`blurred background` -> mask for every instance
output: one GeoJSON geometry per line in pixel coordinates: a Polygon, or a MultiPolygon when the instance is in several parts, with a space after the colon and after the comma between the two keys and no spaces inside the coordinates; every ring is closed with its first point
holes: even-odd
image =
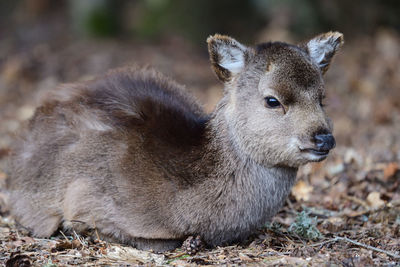
{"type": "MultiPolygon", "coordinates": [[[[0,5],[0,157],[7,155],[14,133],[20,126],[22,122],[31,116],[40,98],[61,83],[89,79],[112,68],[128,65],[150,65],[183,84],[197,96],[209,113],[222,95],[222,87],[210,69],[205,39],[213,33],[229,34],[245,44],[275,40],[294,42],[304,41],[322,32],[333,30],[344,32],[345,46],[337,55],[325,77],[328,96],[326,101],[328,112],[333,119],[338,146],[327,162],[306,166],[299,175],[307,180],[318,179],[322,176],[340,176],[344,186],[336,190],[348,190],[352,183],[358,183],[372,173],[374,177],[384,177],[383,169],[386,163],[394,163],[396,173],[400,156],[400,2],[394,0],[378,1],[370,0],[336,1],[322,0],[253,0],[249,1],[229,0],[83,0],[1,0],[0,5]],[[320,168],[324,170],[323,174],[314,171],[320,168]]],[[[379,189],[366,187],[364,191],[354,190],[360,197],[366,197],[370,191],[379,189]]],[[[400,198],[397,189],[385,198],[400,198]]],[[[398,185],[398,176],[392,176],[391,184],[398,185]]]]}

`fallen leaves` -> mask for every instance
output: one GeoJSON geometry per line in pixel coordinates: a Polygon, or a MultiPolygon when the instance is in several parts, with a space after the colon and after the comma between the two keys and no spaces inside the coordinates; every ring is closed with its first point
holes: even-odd
{"type": "Polygon", "coordinates": [[[342,230],[346,227],[346,220],[342,217],[330,217],[322,222],[321,227],[330,233],[336,233],[342,230]]]}
{"type": "Polygon", "coordinates": [[[83,247],[82,243],[79,240],[75,239],[73,240],[62,240],[53,244],[55,245],[51,247],[51,250],[54,251],[61,251],[69,249],[78,249],[83,247]]]}
{"type": "Polygon", "coordinates": [[[10,151],[10,149],[6,148],[0,148],[0,159],[9,155],[10,151]]]}
{"type": "Polygon", "coordinates": [[[313,191],[313,187],[302,180],[299,180],[292,189],[292,195],[294,196],[297,201],[307,201],[310,199],[310,195],[312,192],[313,191]]]}
{"type": "Polygon", "coordinates": [[[9,258],[6,262],[6,267],[28,267],[32,266],[32,262],[29,256],[22,254],[21,254],[19,252],[11,254],[10,259],[9,258]]]}
{"type": "Polygon", "coordinates": [[[104,261],[108,259],[116,262],[128,264],[146,264],[152,263],[157,265],[161,265],[166,263],[166,259],[164,255],[157,254],[132,248],[133,247],[126,247],[118,245],[111,245],[107,250],[107,252],[103,259],[104,261]]]}
{"type": "Polygon", "coordinates": [[[35,106],[30,105],[26,105],[24,106],[23,106],[17,110],[17,119],[21,121],[23,121],[27,120],[33,116],[35,110],[35,106]]]}
{"type": "Polygon", "coordinates": [[[399,170],[399,164],[396,162],[392,162],[388,164],[387,164],[383,172],[384,178],[386,181],[393,177],[399,170]]]}
{"type": "Polygon", "coordinates": [[[8,243],[7,246],[10,249],[18,248],[24,246],[28,246],[36,243],[34,239],[28,236],[23,236],[15,241],[8,243]]]}
{"type": "Polygon", "coordinates": [[[253,260],[253,259],[244,253],[239,253],[239,258],[242,262],[246,263],[244,262],[252,262],[253,260]]]}
{"type": "Polygon", "coordinates": [[[378,192],[372,192],[368,194],[367,198],[367,202],[370,207],[376,209],[381,207],[385,205],[385,203],[381,198],[381,194],[378,192]]]}

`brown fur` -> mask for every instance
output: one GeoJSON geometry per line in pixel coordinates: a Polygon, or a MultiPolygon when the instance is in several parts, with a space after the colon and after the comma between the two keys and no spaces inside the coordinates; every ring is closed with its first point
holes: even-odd
{"type": "Polygon", "coordinates": [[[331,132],[331,126],[320,104],[324,91],[321,70],[304,48],[282,43],[261,44],[254,48],[245,47],[229,37],[217,35],[208,39],[211,61],[217,76],[226,83],[224,96],[212,114],[207,115],[190,95],[180,86],[154,71],[125,68],[113,71],[93,81],[62,86],[38,109],[15,146],[10,163],[10,178],[8,182],[11,210],[16,219],[36,236],[47,237],[53,234],[61,224],[66,229],[73,228],[79,232],[95,227],[103,238],[132,245],[142,249],[161,251],[175,248],[189,235],[201,235],[204,241],[211,246],[227,244],[244,240],[256,229],[272,218],[287,197],[294,182],[298,165],[325,159],[302,151],[301,146],[314,148],[313,137],[318,132],[331,132]],[[266,108],[264,97],[274,95],[282,104],[282,108],[272,109],[266,108]]]}

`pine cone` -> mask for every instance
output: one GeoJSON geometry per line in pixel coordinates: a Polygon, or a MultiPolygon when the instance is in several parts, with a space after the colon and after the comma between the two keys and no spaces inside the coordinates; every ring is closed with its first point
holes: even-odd
{"type": "Polygon", "coordinates": [[[8,259],[5,266],[8,267],[31,267],[32,265],[31,260],[29,257],[29,256],[21,254],[18,252],[14,253],[13,252],[10,256],[10,257],[9,261],[8,259]]]}
{"type": "Polygon", "coordinates": [[[182,245],[182,249],[186,251],[187,254],[192,255],[196,254],[198,252],[204,248],[204,244],[199,235],[194,238],[193,236],[189,236],[183,243],[182,245]]]}

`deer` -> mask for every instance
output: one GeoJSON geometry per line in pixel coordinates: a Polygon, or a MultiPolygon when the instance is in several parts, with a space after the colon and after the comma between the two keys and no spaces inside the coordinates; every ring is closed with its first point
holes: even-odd
{"type": "Polygon", "coordinates": [[[45,98],[21,132],[13,147],[9,162],[9,177],[7,184],[11,213],[18,223],[30,231],[34,237],[50,237],[59,229],[72,230],[82,234],[94,228],[102,239],[132,246],[139,249],[161,252],[178,248],[187,237],[199,236],[207,246],[211,247],[243,242],[273,217],[284,204],[296,179],[297,170],[301,165],[324,160],[335,146],[332,124],[323,107],[325,92],[323,75],[328,69],[333,57],[343,43],[343,35],[338,32],[326,32],[297,45],[280,42],[266,42],[249,47],[226,35],[215,34],[207,39],[211,66],[217,77],[224,85],[224,94],[212,113],[206,114],[197,100],[180,85],[151,68],[125,67],[113,70],[92,80],[62,85],[45,98]]]}

